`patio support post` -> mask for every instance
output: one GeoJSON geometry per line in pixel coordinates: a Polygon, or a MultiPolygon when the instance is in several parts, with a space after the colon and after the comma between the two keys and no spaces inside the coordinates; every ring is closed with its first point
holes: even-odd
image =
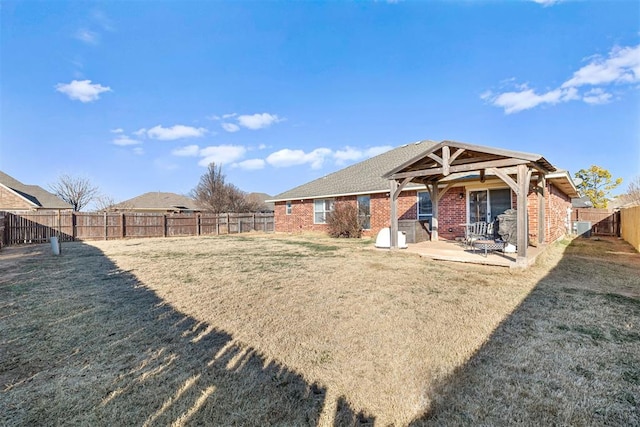
{"type": "Polygon", "coordinates": [[[546,239],[546,220],[545,216],[546,198],[547,197],[546,190],[546,177],[539,171],[538,188],[537,196],[538,198],[538,243],[543,244],[546,239]]]}
{"type": "Polygon", "coordinates": [[[517,265],[526,266],[527,260],[528,232],[527,209],[527,196],[529,184],[527,180],[528,172],[528,167],[525,165],[517,165],[517,183],[518,187],[517,198],[517,254],[516,263],[517,265]]]}
{"type": "Polygon", "coordinates": [[[436,182],[431,184],[430,193],[432,204],[432,216],[431,237],[431,241],[438,241],[439,237],[438,234],[439,202],[440,197],[438,193],[438,183],[436,182]]]}
{"type": "Polygon", "coordinates": [[[397,205],[398,182],[393,178],[390,182],[390,245],[390,249],[398,249],[398,228],[397,205]]]}

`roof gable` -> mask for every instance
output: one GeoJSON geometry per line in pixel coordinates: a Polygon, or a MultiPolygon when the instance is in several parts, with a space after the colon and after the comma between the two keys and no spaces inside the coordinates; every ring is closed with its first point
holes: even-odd
{"type": "Polygon", "coordinates": [[[484,165],[484,168],[499,168],[510,173],[509,169],[519,164],[526,164],[545,174],[569,196],[578,194],[567,172],[557,169],[540,154],[508,150],[453,141],[437,142],[426,140],[399,147],[276,195],[271,201],[280,201],[300,199],[337,197],[337,196],[386,192],[390,190],[389,179],[393,177],[397,179],[415,176],[419,178],[406,185],[405,189],[424,188],[425,183],[437,181],[447,182],[480,179],[474,172],[479,171],[471,165],[484,165]],[[448,157],[449,170],[444,171],[443,160],[444,156],[448,157]],[[421,175],[424,170],[429,170],[429,175],[421,175]]]}
{"type": "Polygon", "coordinates": [[[555,171],[555,167],[540,155],[531,153],[508,150],[453,141],[442,141],[387,172],[383,176],[388,179],[395,178],[420,177],[419,181],[439,181],[452,173],[478,170],[478,165],[482,165],[481,169],[492,167],[507,167],[522,164],[528,164],[545,173],[555,171]]]}
{"type": "Polygon", "coordinates": [[[50,209],[72,209],[72,206],[53,194],[36,185],[26,185],[12,177],[0,171],[0,184],[25,200],[35,208],[50,209]]]}

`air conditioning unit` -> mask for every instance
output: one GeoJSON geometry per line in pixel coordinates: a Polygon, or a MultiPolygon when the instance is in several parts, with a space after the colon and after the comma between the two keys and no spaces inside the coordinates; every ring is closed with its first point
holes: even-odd
{"type": "Polygon", "coordinates": [[[591,229],[592,225],[590,221],[575,221],[573,225],[574,232],[579,236],[586,237],[584,238],[589,238],[591,235],[591,229]]]}

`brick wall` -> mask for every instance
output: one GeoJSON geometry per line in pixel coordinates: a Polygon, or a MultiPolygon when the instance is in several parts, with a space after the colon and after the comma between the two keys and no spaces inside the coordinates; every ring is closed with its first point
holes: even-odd
{"type": "MultiPolygon", "coordinates": [[[[285,232],[292,233],[306,231],[326,232],[327,228],[326,224],[314,224],[314,200],[309,198],[304,200],[292,200],[292,211],[291,215],[286,215],[286,202],[275,202],[275,228],[277,232],[285,232]]],[[[364,232],[364,236],[376,236],[380,229],[390,226],[390,201],[387,193],[370,194],[371,229],[364,232]]],[[[417,192],[413,190],[402,192],[398,199],[398,209],[399,219],[417,219],[417,192]]],[[[357,196],[336,197],[335,201],[348,201],[357,204],[357,196]]]]}
{"type": "Polygon", "coordinates": [[[553,242],[558,239],[567,234],[567,211],[571,206],[571,201],[570,197],[563,193],[556,187],[548,182],[547,187],[547,199],[545,215],[547,222],[545,229],[545,241],[549,243],[553,242]]]}
{"type": "MultiPolygon", "coordinates": [[[[566,220],[567,216],[567,209],[571,207],[571,202],[570,198],[551,183],[547,183],[546,188],[545,211],[545,236],[544,243],[550,243],[565,235],[567,232],[566,220]]],[[[528,231],[529,241],[534,243],[538,241],[538,226],[539,220],[538,201],[538,197],[535,184],[531,184],[527,199],[528,231]]],[[[512,197],[514,209],[517,209],[517,198],[514,193],[512,197]]]]}
{"type": "Polygon", "coordinates": [[[0,210],[29,210],[33,207],[31,205],[19,196],[3,187],[0,186],[0,210]]]}
{"type": "Polygon", "coordinates": [[[464,237],[465,233],[465,227],[460,225],[467,222],[467,214],[466,210],[467,204],[465,187],[452,187],[440,200],[439,209],[439,216],[438,220],[439,226],[439,237],[449,240],[453,240],[457,237],[464,237]],[[463,194],[463,198],[459,198],[459,194],[463,194]]]}
{"type": "MultiPolygon", "coordinates": [[[[439,237],[450,240],[464,236],[464,224],[467,220],[467,201],[466,190],[464,186],[452,188],[441,197],[439,208],[439,237]]],[[[314,202],[313,199],[292,200],[292,215],[286,215],[286,202],[275,202],[275,231],[280,232],[292,233],[306,231],[326,232],[326,224],[314,224],[314,202]]],[[[570,205],[570,198],[561,192],[553,184],[548,183],[545,217],[547,223],[545,229],[545,242],[552,242],[566,234],[566,210],[570,205]]],[[[390,202],[388,193],[370,194],[371,224],[371,230],[365,231],[364,236],[376,236],[380,229],[390,226],[390,202]]],[[[398,199],[398,211],[399,219],[406,220],[417,219],[417,190],[402,191],[398,199]]],[[[538,226],[538,203],[534,185],[532,185],[528,196],[529,239],[533,242],[537,242],[538,226]]],[[[358,196],[337,197],[337,201],[350,201],[355,204],[358,196]]],[[[512,207],[517,210],[517,197],[512,193],[512,207]]]]}

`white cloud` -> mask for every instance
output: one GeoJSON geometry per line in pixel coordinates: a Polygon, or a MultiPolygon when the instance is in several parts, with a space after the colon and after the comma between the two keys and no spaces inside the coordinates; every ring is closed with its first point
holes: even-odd
{"type": "MultiPolygon", "coordinates": [[[[180,125],[176,125],[166,128],[158,125],[145,132],[149,138],[161,140],[172,140],[196,137],[202,137],[207,131],[206,129],[180,125]]],[[[143,131],[141,130],[137,132],[143,131]]]]}
{"type": "Polygon", "coordinates": [[[349,162],[358,161],[362,159],[373,157],[377,155],[381,154],[394,148],[390,146],[377,146],[375,147],[371,147],[367,149],[357,149],[350,147],[346,147],[345,149],[336,151],[333,156],[336,160],[336,164],[341,165],[345,164],[349,162]]]}
{"type": "Polygon", "coordinates": [[[231,133],[236,132],[241,129],[240,128],[237,124],[223,122],[222,124],[221,122],[221,127],[226,131],[231,133]]]}
{"type": "Polygon", "coordinates": [[[99,42],[99,34],[93,31],[89,30],[85,28],[81,28],[76,31],[74,37],[79,40],[86,44],[93,45],[97,45],[99,42]]]}
{"type": "Polygon", "coordinates": [[[238,115],[236,114],[238,113],[226,113],[228,114],[223,114],[222,117],[223,119],[227,119],[232,118],[238,115]]]}
{"type": "Polygon", "coordinates": [[[359,160],[364,157],[364,153],[360,150],[349,147],[344,148],[346,149],[336,151],[333,155],[336,160],[337,165],[344,164],[350,161],[355,161],[359,160]]]}
{"type": "Polygon", "coordinates": [[[259,150],[263,150],[267,148],[267,145],[265,144],[260,144],[258,147],[259,150]]]}
{"type": "Polygon", "coordinates": [[[133,134],[137,136],[142,137],[146,135],[147,130],[146,128],[142,128],[138,130],[133,132],[133,134]]]}
{"type": "Polygon", "coordinates": [[[182,147],[173,150],[171,153],[172,155],[184,157],[193,157],[198,156],[200,150],[198,145],[190,145],[182,147]]]}
{"type": "Polygon", "coordinates": [[[267,163],[275,167],[283,167],[306,164],[310,164],[312,169],[317,169],[321,168],[324,162],[325,158],[331,155],[332,151],[326,148],[319,148],[307,153],[302,150],[283,149],[269,155],[266,159],[267,163]]]}
{"type": "Polygon", "coordinates": [[[131,138],[125,135],[119,135],[113,140],[113,144],[120,146],[124,146],[137,145],[142,143],[142,142],[131,138]]]}
{"type": "Polygon", "coordinates": [[[279,122],[283,120],[276,115],[274,115],[267,113],[260,114],[246,115],[241,115],[237,117],[238,124],[243,127],[253,130],[269,127],[271,124],[279,122]]]}
{"type": "Polygon", "coordinates": [[[599,56],[595,57],[591,62],[574,73],[572,78],[564,83],[561,87],[577,87],[585,85],[589,85],[593,86],[614,83],[633,83],[640,82],[640,45],[633,47],[615,48],[609,53],[609,57],[605,59],[599,56]]]}
{"type": "Polygon", "coordinates": [[[612,94],[606,92],[600,88],[594,88],[586,93],[583,97],[583,101],[591,105],[604,104],[609,102],[612,98],[612,94]]]}
{"type": "Polygon", "coordinates": [[[120,134],[124,132],[125,131],[121,128],[114,128],[116,129],[111,129],[110,131],[111,133],[120,134]]]}
{"type": "Polygon", "coordinates": [[[141,147],[137,147],[133,148],[133,153],[137,155],[143,155],[144,153],[144,149],[141,147]]]}
{"type": "Polygon", "coordinates": [[[242,146],[232,145],[220,145],[218,146],[212,146],[206,147],[200,150],[199,155],[203,158],[197,163],[201,166],[207,166],[214,161],[217,164],[231,164],[242,158],[246,152],[246,148],[242,146]]]}
{"type": "Polygon", "coordinates": [[[263,159],[259,159],[255,158],[257,159],[249,159],[241,162],[235,163],[231,166],[247,170],[256,170],[263,169],[265,166],[265,162],[263,159]]]}
{"type": "Polygon", "coordinates": [[[101,93],[113,91],[110,87],[97,84],[92,84],[90,80],[81,80],[83,81],[74,80],[68,84],[58,83],[55,87],[57,91],[66,94],[70,99],[79,101],[85,103],[94,101],[99,99],[101,93]]]}
{"type": "Polygon", "coordinates": [[[545,104],[556,104],[576,100],[581,100],[590,105],[609,103],[613,97],[610,93],[601,87],[593,86],[620,85],[634,85],[640,82],[640,45],[632,47],[616,47],[610,51],[606,59],[600,56],[592,57],[589,63],[573,73],[573,76],[557,88],[543,93],[539,93],[525,85],[516,86],[517,90],[495,94],[491,91],[486,91],[480,95],[480,98],[495,106],[503,108],[506,114],[527,110],[545,104]],[[592,86],[587,92],[581,95],[578,90],[584,86],[592,86]]]}
{"type": "Polygon", "coordinates": [[[98,10],[94,10],[92,14],[93,19],[103,30],[110,31],[115,31],[115,26],[112,20],[102,11],[98,10]]]}
{"type": "Polygon", "coordinates": [[[553,5],[561,2],[563,0],[531,0],[534,2],[538,4],[540,4],[546,7],[548,6],[552,6],[553,5]]]}
{"type": "Polygon", "coordinates": [[[569,89],[556,89],[538,95],[533,89],[527,89],[517,92],[507,92],[487,98],[493,105],[504,108],[506,114],[509,114],[533,108],[539,105],[546,104],[555,104],[572,100],[577,99],[577,91],[573,88],[569,89]]]}

